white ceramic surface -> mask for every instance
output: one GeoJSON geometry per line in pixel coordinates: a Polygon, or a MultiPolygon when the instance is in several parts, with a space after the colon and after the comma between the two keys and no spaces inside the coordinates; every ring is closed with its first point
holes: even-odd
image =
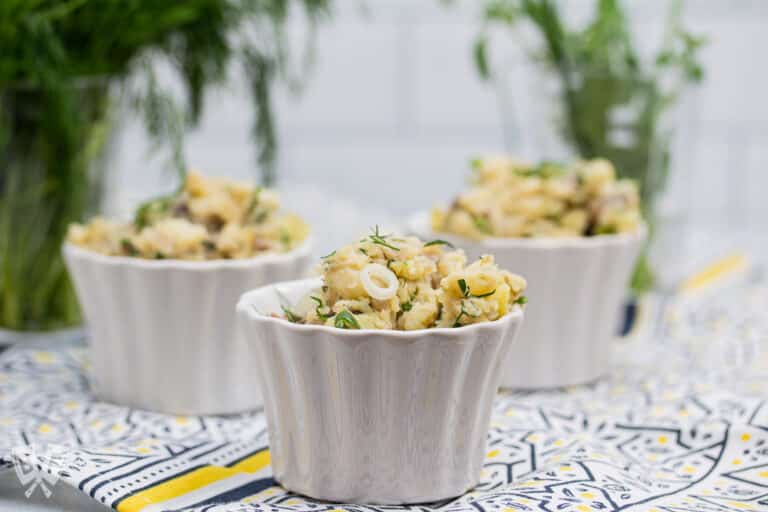
{"type": "Polygon", "coordinates": [[[411,331],[345,330],[322,326],[296,324],[264,314],[280,310],[280,294],[291,304],[321,284],[319,280],[303,280],[269,286],[244,294],[237,307],[248,343],[252,346],[251,364],[259,368],[270,435],[271,460],[275,478],[287,489],[319,499],[358,503],[393,504],[428,502],[460,495],[477,485],[483,461],[492,403],[498,387],[499,364],[507,352],[524,315],[519,307],[498,321],[458,328],[411,331]]]}
{"type": "Polygon", "coordinates": [[[254,366],[247,356],[247,349],[236,329],[235,305],[242,292],[268,283],[304,277],[310,263],[310,245],[308,241],[290,253],[267,255],[245,260],[220,260],[200,262],[173,260],[150,260],[126,257],[105,256],[68,244],[64,248],[64,255],[88,325],[94,392],[102,399],[123,405],[174,414],[222,414],[251,410],[262,404],[254,366]]]}
{"type": "Polygon", "coordinates": [[[503,387],[529,389],[560,387],[593,381],[610,370],[611,343],[619,328],[620,313],[627,295],[627,289],[633,268],[645,238],[645,229],[635,234],[572,238],[533,239],[529,238],[494,238],[471,240],[432,231],[427,213],[414,215],[408,222],[408,230],[426,240],[437,238],[448,240],[466,251],[470,260],[485,254],[493,254],[500,267],[524,276],[529,284],[525,293],[529,300],[526,310],[526,322],[502,370],[501,383],[503,387]]]}

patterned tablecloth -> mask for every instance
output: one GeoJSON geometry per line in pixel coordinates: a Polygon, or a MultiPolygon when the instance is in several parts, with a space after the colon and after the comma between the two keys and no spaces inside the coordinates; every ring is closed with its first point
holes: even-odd
{"type": "MultiPolygon", "coordinates": [[[[616,347],[614,372],[593,385],[550,391],[501,394],[496,401],[481,484],[472,493],[448,502],[409,508],[413,510],[546,510],[550,511],[627,510],[687,511],[768,510],[768,289],[754,287],[733,289],[694,300],[677,299],[659,310],[662,322],[649,321],[647,308],[643,331],[616,347]]],[[[0,357],[0,458],[8,471],[16,471],[27,492],[56,492],[56,486],[71,485],[96,500],[120,511],[199,510],[211,511],[390,510],[401,508],[320,503],[285,492],[271,480],[265,420],[261,413],[232,417],[172,417],[95,402],[88,391],[88,364],[82,348],[50,351],[14,349],[0,357]]]]}

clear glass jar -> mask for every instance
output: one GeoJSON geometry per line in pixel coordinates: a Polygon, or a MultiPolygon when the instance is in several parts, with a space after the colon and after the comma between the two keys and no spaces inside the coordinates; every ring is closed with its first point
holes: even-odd
{"type": "Polygon", "coordinates": [[[99,209],[104,187],[105,170],[114,140],[114,121],[115,90],[109,79],[80,79],[68,93],[64,84],[52,91],[25,85],[0,85],[0,329],[20,331],[43,331],[78,326],[81,322],[79,308],[61,256],[61,245],[70,223],[82,220],[99,209]]]}
{"type": "MultiPolygon", "coordinates": [[[[568,70],[521,58],[518,54],[497,80],[508,149],[512,153],[531,160],[569,161],[578,158],[604,157],[613,162],[620,177],[634,179],[639,185],[646,218],[649,224],[652,241],[661,241],[654,248],[654,252],[668,252],[669,231],[673,232],[678,252],[684,242],[680,237],[688,233],[690,196],[683,190],[695,172],[691,165],[696,143],[696,88],[683,86],[674,96],[671,91],[674,84],[661,83],[655,76],[606,74],[600,71],[568,70]]],[[[665,271],[675,271],[675,276],[662,275],[651,269],[646,254],[635,272],[635,289],[646,289],[651,279],[665,287],[667,281],[678,279],[673,262],[665,271]]],[[[659,258],[654,254],[651,261],[659,258]]]]}

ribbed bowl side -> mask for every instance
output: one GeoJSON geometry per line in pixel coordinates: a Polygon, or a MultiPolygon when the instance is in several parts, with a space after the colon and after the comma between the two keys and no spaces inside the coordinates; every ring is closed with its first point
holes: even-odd
{"type": "Polygon", "coordinates": [[[620,312],[625,300],[631,274],[645,236],[644,230],[635,235],[605,236],[571,239],[493,239],[475,241],[432,231],[428,214],[421,213],[409,218],[408,229],[423,238],[443,238],[464,249],[471,260],[486,254],[493,254],[499,266],[525,277],[528,283],[526,294],[529,300],[526,310],[526,319],[518,340],[502,368],[501,385],[508,388],[529,389],[561,387],[593,381],[610,370],[610,346],[619,326],[620,312]]]}
{"type": "Polygon", "coordinates": [[[333,329],[297,329],[290,324],[243,313],[244,328],[253,351],[253,360],[258,362],[269,428],[273,472],[277,481],[290,490],[319,499],[363,503],[394,504],[434,501],[459,495],[477,485],[482,465],[493,398],[498,388],[499,367],[508,350],[520,321],[508,320],[442,334],[423,331],[408,337],[392,337],[386,332],[350,337],[340,335],[333,329]]]}
{"type": "Polygon", "coordinates": [[[167,260],[163,265],[153,265],[141,260],[115,259],[96,257],[80,249],[65,247],[65,257],[88,325],[94,391],[102,399],[123,405],[173,414],[225,414],[254,409],[262,403],[256,375],[249,360],[247,347],[235,327],[235,305],[242,292],[279,280],[303,277],[309,263],[308,253],[279,262],[260,262],[255,258],[251,264],[199,268],[186,264],[176,266],[167,260]]]}
{"type": "MultiPolygon", "coordinates": [[[[588,246],[566,247],[514,247],[496,248],[494,254],[499,265],[524,276],[528,281],[525,325],[521,329],[519,343],[515,344],[502,370],[501,387],[533,389],[567,386],[595,380],[610,370],[610,346],[618,330],[620,314],[627,292],[630,277],[642,240],[629,238],[619,243],[593,244],[588,246]]],[[[475,246],[465,248],[470,255],[475,256],[488,251],[475,246]]]]}

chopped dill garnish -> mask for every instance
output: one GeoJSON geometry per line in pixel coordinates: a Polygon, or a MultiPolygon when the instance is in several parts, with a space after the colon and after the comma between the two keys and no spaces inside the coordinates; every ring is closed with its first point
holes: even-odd
{"type": "Polygon", "coordinates": [[[263,209],[258,209],[262,187],[257,187],[253,193],[245,213],[245,222],[248,223],[253,222],[257,224],[263,222],[266,218],[268,211],[263,209]]]}
{"type": "Polygon", "coordinates": [[[289,248],[292,242],[292,238],[290,234],[287,230],[283,229],[280,233],[280,241],[283,245],[285,248],[289,248]]]}
{"type": "Polygon", "coordinates": [[[310,296],[310,299],[316,302],[317,306],[316,305],[315,311],[318,317],[324,320],[333,317],[334,315],[329,308],[325,307],[322,299],[318,297],[314,296],[310,296]],[[324,308],[324,306],[328,313],[324,313],[320,310],[324,308]]]}
{"type": "Polygon", "coordinates": [[[285,314],[287,320],[293,323],[299,323],[302,319],[287,307],[288,306],[281,305],[281,308],[285,314]]]}
{"type": "Polygon", "coordinates": [[[330,253],[324,256],[321,256],[321,259],[327,259],[335,255],[336,254],[336,250],[335,250],[330,253]]]}
{"type": "Polygon", "coordinates": [[[396,251],[401,251],[398,247],[392,245],[385,239],[392,235],[384,235],[380,234],[378,225],[377,224],[373,230],[372,228],[373,233],[368,237],[371,242],[396,251]]]}
{"type": "Polygon", "coordinates": [[[474,224],[477,229],[483,233],[488,234],[492,234],[492,230],[490,225],[487,219],[481,216],[473,214],[470,214],[472,218],[474,224]]]}
{"type": "Polygon", "coordinates": [[[466,315],[466,311],[464,310],[463,305],[459,314],[456,318],[453,325],[451,326],[454,328],[460,327],[461,325],[460,321],[463,316],[466,315]]]}
{"type": "Polygon", "coordinates": [[[519,297],[514,301],[514,304],[524,305],[527,304],[528,300],[526,296],[523,295],[519,297]]]}
{"type": "Polygon", "coordinates": [[[486,293],[480,294],[472,294],[469,287],[464,279],[458,279],[458,285],[462,294],[466,298],[482,298],[487,297],[493,295],[496,291],[496,289],[486,293]]]}
{"type": "Polygon", "coordinates": [[[461,325],[460,321],[464,316],[475,317],[479,316],[479,314],[477,315],[473,315],[466,311],[464,301],[462,301],[461,304],[460,312],[457,316],[452,327],[456,328],[457,327],[461,327],[461,325]]]}
{"type": "Polygon", "coordinates": [[[347,329],[360,329],[360,325],[354,315],[345,309],[337,314],[335,319],[334,324],[336,328],[347,329]]]}
{"type": "Polygon", "coordinates": [[[123,238],[120,242],[122,250],[126,252],[130,256],[136,256],[139,254],[139,250],[135,246],[129,239],[123,238]]]}
{"type": "Polygon", "coordinates": [[[424,247],[426,247],[438,245],[445,245],[455,250],[455,246],[453,244],[449,242],[444,240],[437,239],[431,241],[424,244],[424,247]]]}
{"type": "Polygon", "coordinates": [[[513,171],[519,175],[529,177],[540,177],[546,179],[558,176],[562,176],[566,173],[565,166],[561,163],[549,161],[544,161],[535,166],[524,169],[517,168],[513,171]]]}

